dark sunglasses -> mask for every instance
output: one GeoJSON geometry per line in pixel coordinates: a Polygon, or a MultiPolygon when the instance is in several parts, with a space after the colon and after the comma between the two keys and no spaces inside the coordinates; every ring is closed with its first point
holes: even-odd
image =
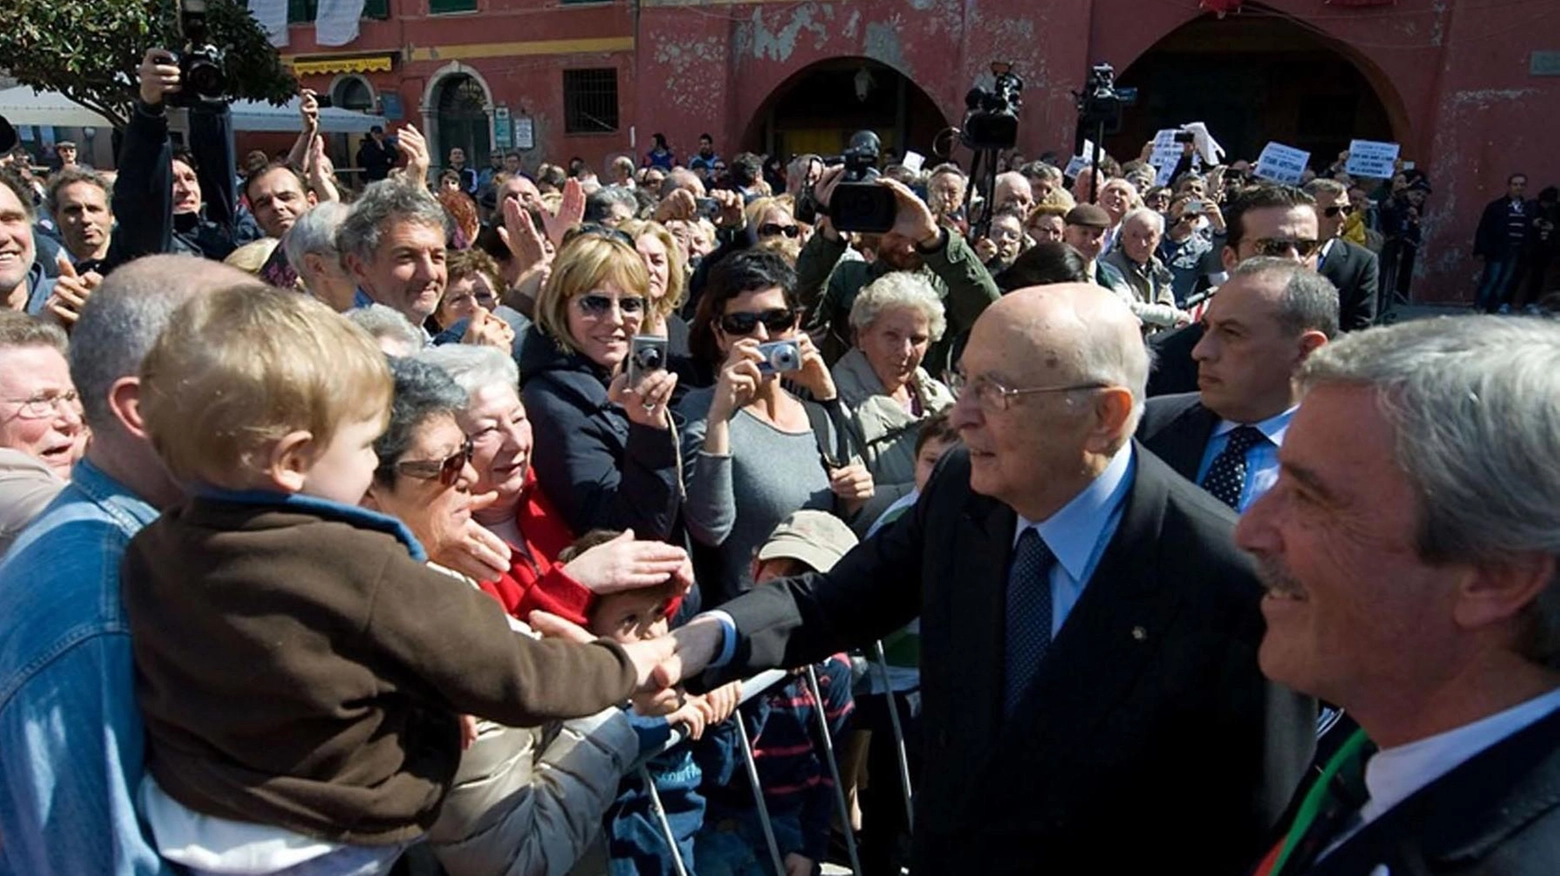
{"type": "Polygon", "coordinates": [[[579,237],[592,237],[615,241],[633,248],[635,244],[634,239],[624,232],[610,226],[593,223],[582,223],[567,230],[563,236],[563,246],[579,237]]]}
{"type": "Polygon", "coordinates": [[[762,312],[736,312],[724,314],[719,323],[723,331],[729,335],[741,336],[750,335],[761,321],[768,331],[777,333],[790,330],[795,326],[797,315],[795,310],[787,308],[766,310],[762,312]]]}
{"type": "Polygon", "coordinates": [[[1286,257],[1292,248],[1300,258],[1307,258],[1319,249],[1320,241],[1315,239],[1265,238],[1254,241],[1254,249],[1258,255],[1268,257],[1286,257]]]}
{"type": "Polygon", "coordinates": [[[783,235],[789,238],[795,238],[799,236],[800,230],[797,225],[783,225],[776,223],[765,223],[759,227],[757,232],[759,237],[768,237],[778,235],[783,235]]]}
{"type": "Polygon", "coordinates": [[[1352,214],[1355,208],[1352,204],[1346,204],[1342,205],[1335,205],[1327,207],[1324,211],[1325,216],[1329,218],[1333,218],[1341,214],[1346,216],[1352,214]]]}
{"type": "Polygon", "coordinates": [[[590,293],[577,297],[578,306],[583,314],[594,317],[604,317],[615,305],[624,316],[636,316],[644,313],[645,299],[639,296],[625,296],[620,298],[594,293],[590,293]]]}
{"type": "Polygon", "coordinates": [[[408,460],[395,463],[387,468],[398,474],[420,480],[438,480],[442,486],[452,486],[457,482],[466,464],[472,459],[474,450],[473,442],[468,438],[456,453],[442,460],[408,460]]]}

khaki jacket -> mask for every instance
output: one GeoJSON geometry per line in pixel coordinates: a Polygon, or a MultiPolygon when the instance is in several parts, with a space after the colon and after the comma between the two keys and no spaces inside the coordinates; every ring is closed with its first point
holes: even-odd
{"type": "Polygon", "coordinates": [[[910,389],[919,399],[923,412],[921,418],[915,418],[890,396],[886,395],[882,383],[860,349],[853,348],[840,359],[831,372],[840,398],[850,412],[862,456],[878,488],[913,483],[915,474],[915,447],[919,426],[926,419],[950,407],[954,401],[951,391],[921,368],[917,368],[910,389]]]}

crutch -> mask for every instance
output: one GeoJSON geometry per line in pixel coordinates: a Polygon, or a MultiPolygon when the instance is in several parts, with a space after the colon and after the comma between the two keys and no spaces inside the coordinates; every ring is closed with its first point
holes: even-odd
{"type": "Polygon", "coordinates": [[[646,767],[642,766],[639,769],[639,776],[648,789],[654,813],[672,854],[672,858],[677,876],[688,876],[675,835],[671,827],[662,802],[653,780],[646,767]]]}
{"type": "Polygon", "coordinates": [[[772,827],[763,793],[749,736],[742,716],[739,712],[735,717],[748,777],[774,867],[776,876],[785,876],[785,868],[772,827]]]}
{"type": "Polygon", "coordinates": [[[912,795],[905,738],[897,707],[897,700],[891,685],[885,653],[881,640],[875,640],[873,644],[874,655],[874,666],[878,671],[885,691],[890,720],[895,741],[902,793],[907,816],[907,826],[914,826],[912,795]]]}
{"type": "Polygon", "coordinates": [[[836,801],[840,808],[844,836],[853,873],[860,876],[862,869],[860,865],[855,837],[851,828],[849,806],[846,799],[836,758],[828,720],[819,682],[814,666],[810,664],[806,667],[806,678],[815,703],[819,727],[824,746],[824,752],[834,785],[836,801]]]}

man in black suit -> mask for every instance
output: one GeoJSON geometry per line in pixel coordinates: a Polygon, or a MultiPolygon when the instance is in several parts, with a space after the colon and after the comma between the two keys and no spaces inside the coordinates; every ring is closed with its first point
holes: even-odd
{"type": "Polygon", "coordinates": [[[1338,334],[1338,295],[1332,284],[1316,272],[1283,258],[1255,257],[1238,265],[1203,314],[1206,332],[1192,352],[1198,364],[1200,392],[1149,398],[1136,434],[1139,440],[1170,467],[1240,513],[1278,479],[1278,451],[1300,400],[1293,378],[1306,357],[1338,334]]]}
{"type": "Polygon", "coordinates": [[[1325,765],[1330,779],[1298,792],[1294,818],[1255,871],[1263,876],[1401,874],[1532,876],[1560,873],[1560,513],[1560,437],[1550,402],[1560,394],[1560,325],[1542,320],[1480,316],[1416,321],[1344,337],[1313,354],[1300,373],[1305,396],[1283,449],[1280,481],[1242,517],[1235,538],[1257,559],[1268,594],[1261,605],[1268,625],[1259,656],[1267,677],[1343,706],[1361,728],[1325,765]]]}
{"type": "MultiPolygon", "coordinates": [[[[1225,210],[1227,237],[1219,256],[1226,273],[1247,259],[1259,256],[1287,258],[1314,269],[1316,254],[1320,244],[1319,227],[1314,198],[1294,186],[1264,184],[1244,190],[1225,210]]],[[[1149,341],[1155,352],[1155,367],[1148,384],[1148,395],[1153,396],[1196,391],[1197,387],[1197,366],[1190,354],[1204,332],[1200,322],[1156,335],[1149,341]]]]}
{"type": "Polygon", "coordinates": [[[949,415],[968,448],[947,457],[913,510],[850,553],[830,572],[763,586],[678,629],[680,667],[667,667],[667,677],[718,665],[706,683],[772,666],[797,666],[852,645],[862,645],[921,617],[924,772],[917,798],[913,869],[917,873],[1243,872],[1303,771],[1312,749],[1315,703],[1260,679],[1253,649],[1261,634],[1256,581],[1230,539],[1233,515],[1131,441],[1149,368],[1136,319],[1120,300],[1084,283],[1019,290],[992,304],[976,323],[962,365],[959,400],[949,415]]]}
{"type": "Polygon", "coordinates": [[[1370,327],[1376,321],[1379,292],[1379,264],[1377,255],[1340,237],[1342,229],[1354,207],[1350,201],[1347,188],[1334,180],[1319,177],[1306,185],[1303,190],[1314,198],[1322,244],[1317,257],[1317,270],[1337,287],[1340,306],[1338,320],[1340,330],[1346,332],[1370,327]]]}

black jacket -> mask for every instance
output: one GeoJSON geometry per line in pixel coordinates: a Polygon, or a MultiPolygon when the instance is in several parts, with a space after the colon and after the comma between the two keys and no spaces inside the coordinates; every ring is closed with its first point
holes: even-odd
{"type": "MultiPolygon", "coordinates": [[[[1489,258],[1505,258],[1515,254],[1509,234],[1510,199],[1503,196],[1486,205],[1476,230],[1474,242],[1474,255],[1489,258]]],[[[1530,228],[1536,205],[1534,201],[1524,201],[1522,207],[1524,218],[1523,243],[1530,228]]]]}
{"type": "Polygon", "coordinates": [[[1560,871],[1560,712],[1556,712],[1478,754],[1384,813],[1304,872],[1318,876],[1362,876],[1385,871],[1396,876],[1552,876],[1560,871]]]}
{"type": "Polygon", "coordinates": [[[1202,405],[1199,392],[1150,397],[1147,402],[1135,436],[1149,450],[1184,478],[1195,483],[1208,443],[1220,421],[1220,417],[1202,405]]]}
{"type": "Polygon", "coordinates": [[[540,486],[578,536],[597,528],[620,530],[632,528],[638,538],[681,542],[680,524],[681,494],[678,447],[673,433],[632,423],[618,406],[608,400],[609,375],[584,356],[562,352],[554,340],[534,325],[522,345],[520,366],[522,395],[534,432],[533,464],[540,486]]]}
{"type": "Polygon", "coordinates": [[[1192,357],[1192,351],[1203,336],[1204,330],[1203,325],[1199,322],[1168,331],[1158,333],[1150,337],[1148,344],[1153,355],[1153,367],[1150,373],[1146,394],[1151,397],[1162,395],[1192,392],[1198,391],[1198,365],[1192,357]]]}
{"type": "Polygon", "coordinates": [[[801,666],[849,646],[863,645],[921,616],[924,771],[916,796],[915,873],[1245,873],[1302,776],[1314,750],[1315,703],[1263,679],[1255,656],[1264,630],[1258,585],[1248,558],[1233,546],[1231,512],[1137,447],[1135,473],[1118,527],[1085,591],[1052,645],[1033,688],[1012,719],[1002,718],[1005,590],[1017,519],[1011,507],[971,491],[968,454],[959,449],[946,456],[915,508],[846,555],[829,574],[790,579],[756,589],[721,607],[734,619],[740,637],[732,664],[701,679],[708,684],[770,666],[801,666]]]}
{"type": "Polygon", "coordinates": [[[114,211],[120,222],[115,231],[114,247],[124,247],[120,252],[111,251],[110,260],[116,264],[152,253],[184,253],[222,260],[237,246],[234,229],[237,199],[236,185],[231,170],[235,166],[231,134],[231,115],[228,107],[189,109],[190,147],[198,165],[197,173],[205,205],[204,214],[173,215],[173,145],[168,133],[168,118],[162,106],[151,107],[137,102],[125,131],[119,157],[119,175],[114,188],[114,211]]]}
{"type": "Polygon", "coordinates": [[[1343,332],[1368,328],[1375,322],[1380,281],[1378,257],[1372,251],[1335,237],[1319,272],[1337,287],[1339,298],[1339,327],[1343,332]]]}

